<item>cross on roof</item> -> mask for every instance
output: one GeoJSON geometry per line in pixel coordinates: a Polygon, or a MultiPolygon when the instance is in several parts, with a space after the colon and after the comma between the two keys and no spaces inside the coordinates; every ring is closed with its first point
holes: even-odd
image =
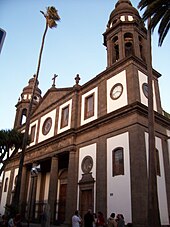
{"type": "Polygon", "coordinates": [[[52,87],[55,87],[55,81],[58,76],[59,75],[54,74],[54,77],[52,78],[53,82],[52,87]]]}

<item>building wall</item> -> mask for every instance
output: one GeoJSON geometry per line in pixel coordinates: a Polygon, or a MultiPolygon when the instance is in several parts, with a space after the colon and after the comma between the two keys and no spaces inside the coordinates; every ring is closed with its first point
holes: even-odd
{"type": "Polygon", "coordinates": [[[131,222],[132,222],[131,205],[131,190],[130,169],[130,164],[129,143],[129,137],[128,132],[121,134],[107,139],[107,218],[113,212],[117,213],[115,214],[121,213],[124,215],[126,223],[131,222]],[[113,170],[112,162],[113,164],[112,151],[118,147],[123,147],[124,153],[124,175],[112,176],[112,168],[113,170]]]}

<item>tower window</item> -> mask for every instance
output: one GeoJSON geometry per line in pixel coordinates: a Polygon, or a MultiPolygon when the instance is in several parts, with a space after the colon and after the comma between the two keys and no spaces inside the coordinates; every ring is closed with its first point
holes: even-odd
{"type": "Polygon", "coordinates": [[[26,108],[22,110],[21,118],[20,125],[24,124],[26,122],[27,110],[26,108]]]}
{"type": "Polygon", "coordinates": [[[125,50],[125,57],[127,57],[133,55],[134,51],[133,50],[133,35],[130,33],[125,33],[124,36],[125,50]]]}
{"type": "Polygon", "coordinates": [[[113,41],[113,63],[117,61],[118,59],[119,61],[119,51],[118,38],[119,37],[115,36],[112,41],[113,41]]]}
{"type": "Polygon", "coordinates": [[[145,59],[143,49],[143,41],[141,37],[139,35],[139,46],[140,52],[140,56],[145,62],[145,59]]]}
{"type": "Polygon", "coordinates": [[[124,161],[123,152],[123,148],[121,147],[119,147],[117,148],[112,151],[112,166],[113,176],[120,175],[124,175],[124,161]]]}
{"type": "Polygon", "coordinates": [[[85,98],[85,119],[86,119],[93,116],[94,114],[94,93],[89,96],[85,98]]]}

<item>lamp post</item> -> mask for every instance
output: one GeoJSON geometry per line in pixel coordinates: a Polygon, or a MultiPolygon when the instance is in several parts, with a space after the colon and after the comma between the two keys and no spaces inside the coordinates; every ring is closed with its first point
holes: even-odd
{"type": "Polygon", "coordinates": [[[28,202],[29,202],[28,205],[28,222],[27,227],[31,226],[30,225],[30,221],[32,218],[33,210],[34,206],[34,202],[35,188],[36,184],[35,177],[36,179],[40,170],[40,165],[32,167],[31,172],[31,178],[30,193],[30,198],[28,202]]]}

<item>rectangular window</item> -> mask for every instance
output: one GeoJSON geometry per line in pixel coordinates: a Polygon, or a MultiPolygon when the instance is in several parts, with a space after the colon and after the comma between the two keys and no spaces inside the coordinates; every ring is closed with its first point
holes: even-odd
{"type": "Polygon", "coordinates": [[[67,126],[68,126],[69,114],[69,105],[67,106],[62,109],[61,116],[61,128],[63,128],[67,126]]]}
{"type": "Polygon", "coordinates": [[[85,119],[89,118],[90,117],[94,116],[94,93],[89,96],[85,98],[85,119]]]}
{"type": "Polygon", "coordinates": [[[124,161],[123,152],[123,148],[118,148],[114,150],[113,151],[113,163],[112,161],[113,165],[113,176],[120,175],[124,175],[124,161]]]}
{"type": "Polygon", "coordinates": [[[30,141],[30,143],[34,142],[35,134],[36,125],[32,126],[31,128],[30,141]]]}

